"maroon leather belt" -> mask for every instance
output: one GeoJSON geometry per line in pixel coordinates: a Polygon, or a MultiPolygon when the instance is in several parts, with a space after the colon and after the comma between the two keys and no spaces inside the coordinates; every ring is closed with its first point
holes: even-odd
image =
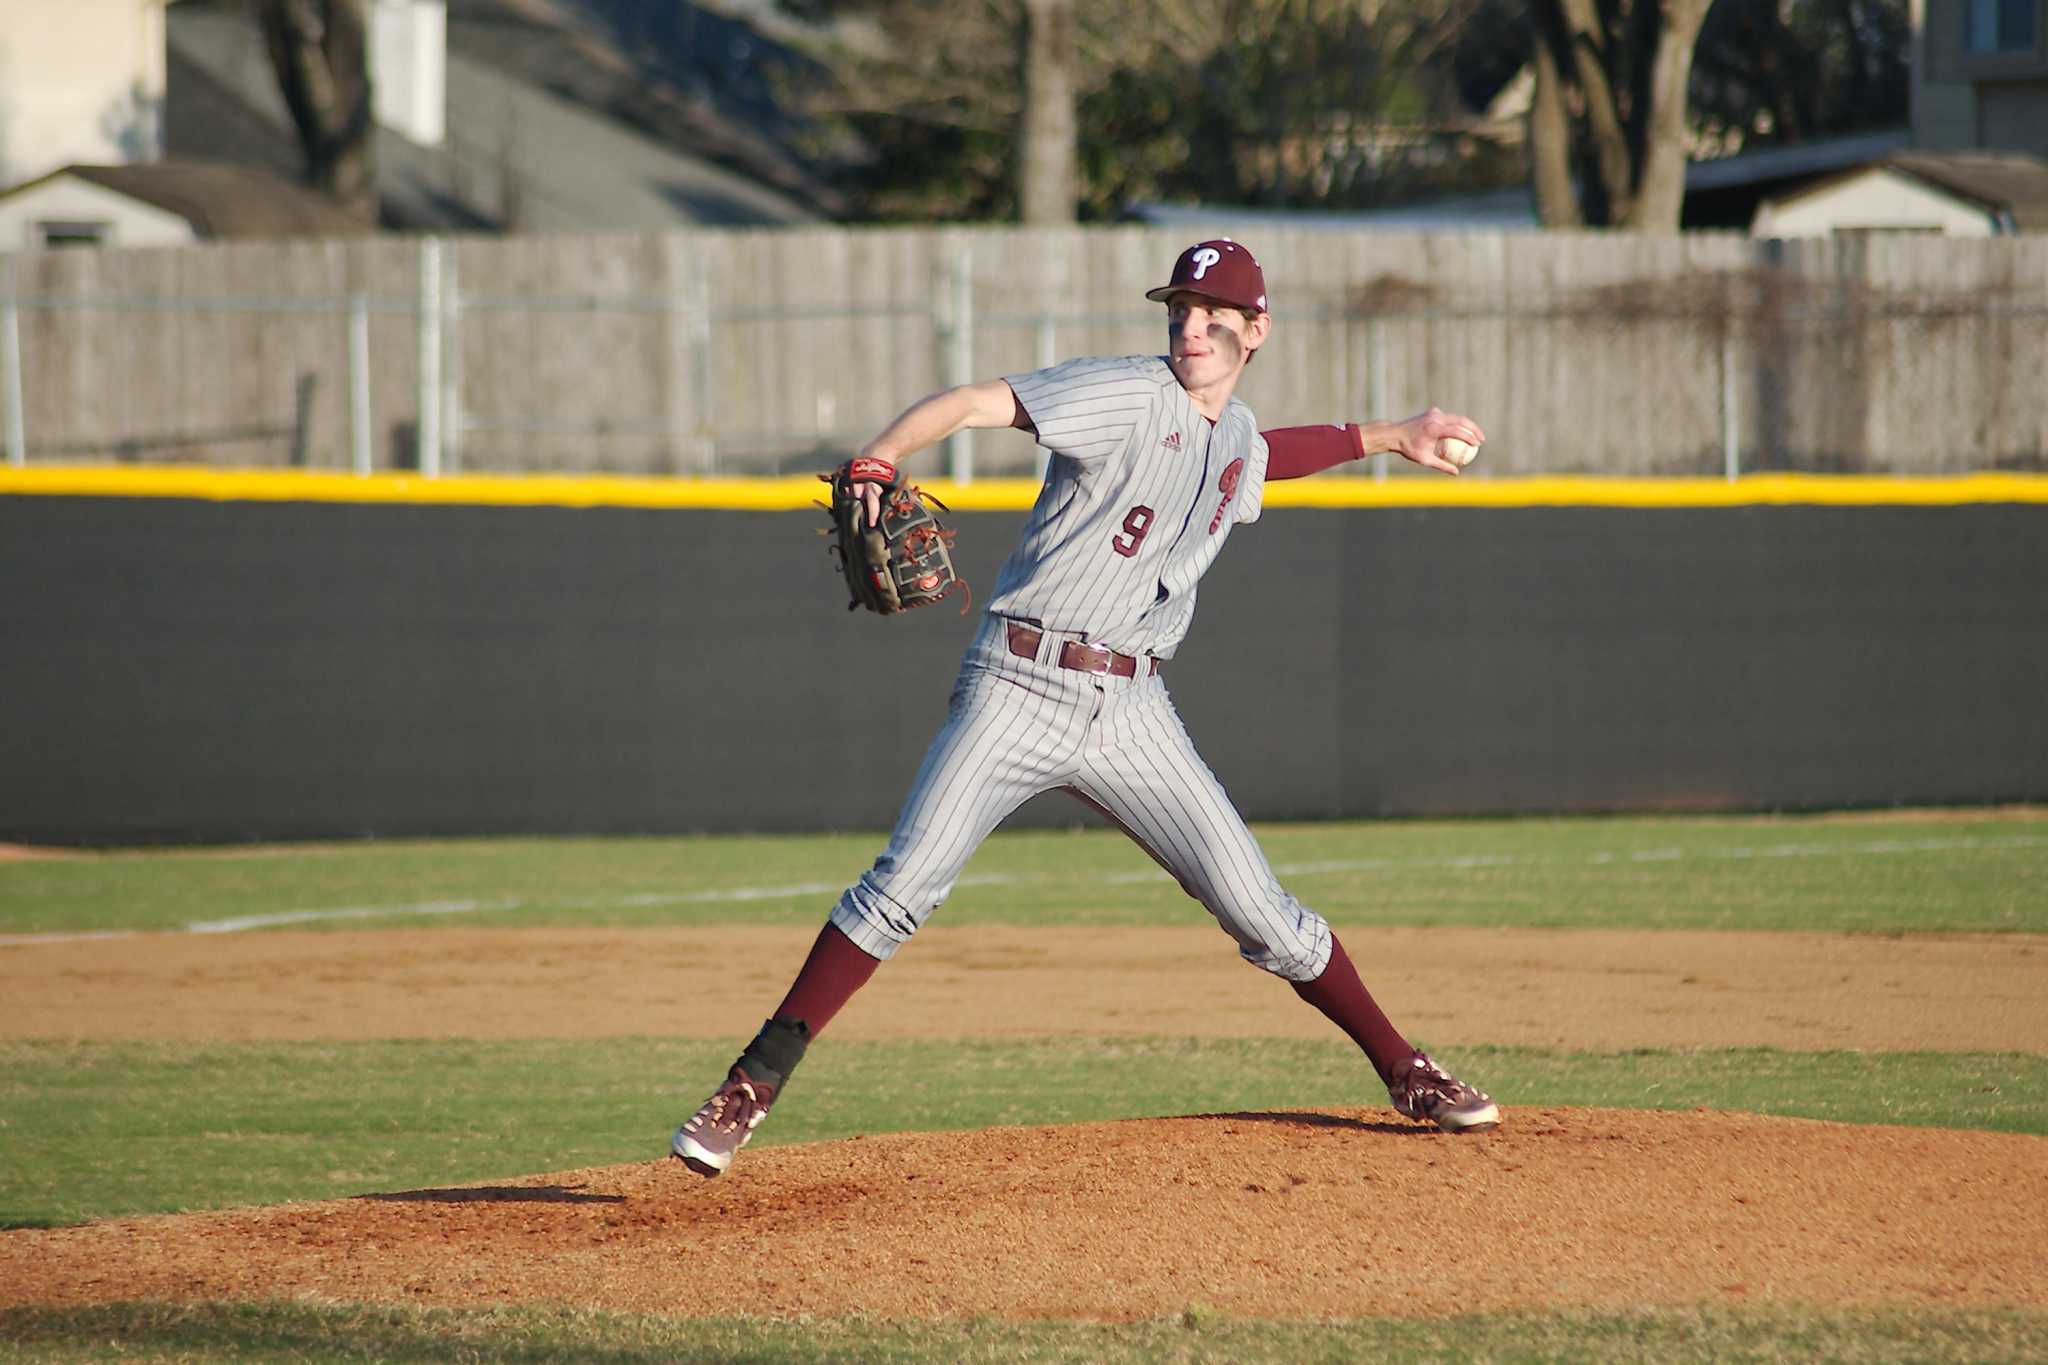
{"type": "MultiPolygon", "coordinates": [[[[1062,643],[1056,663],[1061,667],[1096,674],[1108,674],[1124,677],[1136,677],[1142,668],[1147,674],[1159,671],[1160,661],[1152,656],[1138,657],[1084,644],[1076,641],[1062,643]]],[[[1007,624],[1007,641],[1010,652],[1019,657],[1035,660],[1044,634],[1038,629],[1013,620],[1007,624]]]]}

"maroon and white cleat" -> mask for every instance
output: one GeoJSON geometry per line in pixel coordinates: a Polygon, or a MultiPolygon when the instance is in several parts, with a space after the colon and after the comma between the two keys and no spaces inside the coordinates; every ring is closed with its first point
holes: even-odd
{"type": "Polygon", "coordinates": [[[1453,1133],[1488,1131],[1499,1127],[1499,1109],[1489,1095],[1447,1074],[1428,1055],[1418,1052],[1398,1068],[1388,1087],[1393,1107],[1407,1117],[1436,1124],[1442,1130],[1453,1133]]]}
{"type": "Polygon", "coordinates": [[[776,1087],[763,1081],[755,1081],[736,1065],[720,1088],[673,1134],[670,1155],[704,1177],[716,1177],[729,1168],[737,1151],[747,1143],[768,1112],[776,1093],[776,1087]]]}

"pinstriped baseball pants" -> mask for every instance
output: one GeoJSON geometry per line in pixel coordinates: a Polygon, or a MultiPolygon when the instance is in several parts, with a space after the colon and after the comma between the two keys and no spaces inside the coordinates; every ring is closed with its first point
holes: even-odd
{"type": "Polygon", "coordinates": [[[948,895],[975,849],[1009,813],[1035,794],[1062,788],[1110,816],[1210,911],[1252,964],[1293,982],[1319,977],[1330,958],[1330,931],[1324,919],[1283,889],[1237,810],[1190,740],[1158,674],[1128,678],[1079,672],[1047,663],[1070,636],[1046,632],[1036,660],[1010,654],[1001,618],[988,617],[965,658],[950,701],[948,720],[929,748],[885,851],[835,905],[830,921],[866,952],[885,960],[913,934],[948,895]]]}

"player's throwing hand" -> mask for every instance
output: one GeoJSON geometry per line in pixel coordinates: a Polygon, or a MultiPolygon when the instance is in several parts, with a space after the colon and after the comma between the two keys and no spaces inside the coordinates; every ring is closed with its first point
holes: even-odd
{"type": "Polygon", "coordinates": [[[1397,425],[1391,448],[1412,462],[1455,476],[1477,453],[1485,438],[1477,424],[1470,418],[1447,413],[1434,406],[1397,425]]]}

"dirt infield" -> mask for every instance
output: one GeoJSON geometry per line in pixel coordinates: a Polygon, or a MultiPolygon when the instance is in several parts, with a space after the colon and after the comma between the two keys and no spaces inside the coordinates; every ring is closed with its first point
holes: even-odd
{"type": "MultiPolygon", "coordinates": [[[[458,1305],[546,1302],[695,1315],[882,1313],[1131,1320],[1200,1307],[1249,1316],[1294,1317],[1772,1301],[1813,1305],[2048,1305],[2048,1241],[2013,1231],[2015,1211],[2048,1209],[2048,1139],[1980,1132],[1863,1127],[1728,1114],[1516,1109],[1498,1133],[1452,1139],[1373,1110],[1226,1115],[1038,1129],[880,1136],[750,1152],[730,1176],[706,1183],[665,1162],[537,1175],[498,1185],[0,1233],[0,1304],[295,1298],[458,1305]]],[[[803,956],[812,930],[437,930],[149,936],[0,947],[0,1038],[742,1037],[803,956]]],[[[2048,939],[2037,936],[1910,937],[1660,932],[1348,929],[1347,943],[1396,1019],[1432,1044],[1501,1043],[1592,1049],[1749,1045],[2048,1052],[2048,939]]],[[[1238,962],[1213,929],[931,928],[845,1011],[833,1035],[850,1038],[1135,1033],[1193,1036],[1328,1036],[1328,1026],[1276,982],[1238,962]]]]}
{"type": "Polygon", "coordinates": [[[1497,1134],[1454,1138],[1349,1112],[1264,1113],[966,1133],[899,1135],[760,1151],[721,1180],[705,1182],[666,1162],[562,1172],[504,1184],[10,1233],[0,1239],[0,1303],[74,1304],[121,1299],[191,1300],[316,1299],[437,1305],[549,1302],[691,1315],[884,1313],[1133,1320],[1201,1306],[1237,1315],[1296,1317],[1771,1301],[1831,1305],[2048,1305],[2048,1242],[2011,1231],[2013,1210],[2048,1208],[2048,1139],[1973,1132],[1870,1128],[1709,1112],[1521,1111],[1497,1134]]]}
{"type": "MultiPolygon", "coordinates": [[[[744,1039],[792,976],[814,934],[813,929],[488,930],[450,928],[220,935],[163,934],[0,947],[0,1038],[281,1039],[601,1037],[639,1035],[744,1039]]],[[[1788,1048],[2048,1051],[2048,938],[2022,935],[1948,937],[1347,927],[1344,938],[1365,979],[1406,1031],[1437,1046],[1480,1043],[1577,1048],[1776,1046],[1788,1048]]],[[[1276,981],[1242,963],[1214,928],[927,928],[832,1025],[837,1038],[1139,1034],[1204,1037],[1330,1037],[1329,1026],[1276,981]]]]}

